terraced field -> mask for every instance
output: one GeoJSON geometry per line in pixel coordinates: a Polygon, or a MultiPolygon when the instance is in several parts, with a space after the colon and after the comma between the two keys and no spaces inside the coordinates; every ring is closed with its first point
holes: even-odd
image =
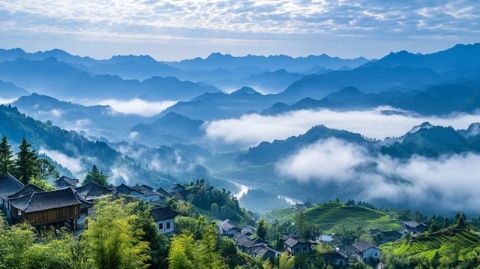
{"type": "MultiPolygon", "coordinates": [[[[304,212],[307,221],[317,225],[325,232],[335,232],[342,227],[349,229],[355,229],[361,227],[367,230],[379,230],[384,231],[401,229],[400,223],[396,218],[395,213],[388,213],[360,206],[348,206],[344,204],[336,202],[328,202],[306,210],[304,212]]],[[[290,208],[283,211],[272,212],[272,217],[275,216],[285,219],[286,218],[293,218],[294,214],[290,208]]]]}
{"type": "Polygon", "coordinates": [[[417,256],[429,258],[432,258],[435,253],[446,247],[454,247],[458,249],[468,249],[480,246],[480,232],[466,228],[464,229],[450,229],[442,230],[438,232],[430,234],[426,234],[416,237],[411,238],[410,240],[404,239],[400,241],[390,243],[382,245],[381,247],[384,252],[399,256],[417,256]]]}

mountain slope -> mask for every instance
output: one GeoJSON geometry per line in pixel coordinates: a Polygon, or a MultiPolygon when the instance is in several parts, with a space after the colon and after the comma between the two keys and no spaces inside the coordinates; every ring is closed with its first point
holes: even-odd
{"type": "Polygon", "coordinates": [[[28,95],[20,98],[12,104],[17,107],[20,111],[35,118],[52,121],[55,125],[68,130],[73,130],[81,132],[90,137],[106,137],[112,140],[124,139],[128,135],[128,131],[124,126],[129,126],[150,120],[150,118],[134,115],[123,114],[115,113],[111,107],[98,105],[92,106],[85,106],[69,102],[59,100],[48,96],[36,94],[28,95]]]}
{"type": "Polygon", "coordinates": [[[204,122],[200,120],[195,120],[174,112],[170,112],[154,122],[146,124],[138,124],[132,127],[129,132],[129,139],[135,141],[149,145],[153,145],[157,146],[161,145],[179,143],[194,143],[199,141],[203,135],[202,126],[204,122]]]}
{"type": "Polygon", "coordinates": [[[18,87],[12,83],[11,82],[7,82],[0,80],[0,99],[14,99],[24,95],[26,95],[30,93],[26,90],[18,87]]]}
{"type": "Polygon", "coordinates": [[[36,92],[62,98],[87,98],[91,99],[100,98],[113,98],[118,99],[139,97],[142,98],[161,100],[167,99],[174,100],[186,100],[207,92],[215,92],[219,90],[209,85],[200,84],[187,81],[181,81],[175,78],[169,77],[154,77],[150,79],[142,81],[134,80],[125,80],[117,76],[107,75],[99,75],[93,76],[66,63],[61,62],[54,58],[48,58],[43,60],[37,61],[28,60],[21,58],[16,60],[0,63],[0,78],[11,81],[21,87],[32,89],[36,92]]]}
{"type": "Polygon", "coordinates": [[[373,142],[365,139],[360,134],[352,133],[347,131],[332,129],[330,129],[322,125],[320,125],[312,128],[303,135],[293,136],[285,140],[276,140],[272,142],[263,142],[255,147],[249,148],[247,152],[238,157],[239,161],[257,165],[264,164],[277,161],[292,154],[302,148],[323,139],[334,138],[341,139],[351,143],[358,144],[369,148],[373,146],[373,142]]]}
{"type": "Polygon", "coordinates": [[[9,106],[0,106],[0,135],[6,135],[12,144],[19,144],[23,136],[31,143],[34,148],[47,155],[57,162],[69,169],[77,176],[82,177],[91,166],[95,164],[108,175],[112,181],[119,182],[126,181],[130,183],[141,182],[151,184],[155,186],[163,185],[169,183],[174,180],[173,178],[145,170],[139,166],[131,159],[123,155],[110,147],[107,143],[100,141],[90,141],[83,136],[73,131],[67,131],[55,126],[41,122],[18,112],[16,108],[9,106]]]}

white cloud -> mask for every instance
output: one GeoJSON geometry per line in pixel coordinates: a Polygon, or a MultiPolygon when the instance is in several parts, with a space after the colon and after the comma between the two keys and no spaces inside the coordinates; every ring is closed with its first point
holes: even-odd
{"type": "Polygon", "coordinates": [[[49,150],[44,148],[40,148],[39,152],[40,154],[44,154],[48,156],[53,160],[63,166],[69,170],[74,174],[77,175],[85,171],[81,159],[68,156],[65,154],[61,152],[53,150],[49,150]]]}
{"type": "Polygon", "coordinates": [[[480,205],[480,184],[478,184],[478,175],[480,175],[480,155],[471,153],[445,156],[435,159],[415,156],[405,161],[394,160],[386,156],[372,156],[359,146],[350,144],[346,142],[329,139],[310,145],[287,157],[278,163],[276,168],[279,174],[303,182],[315,182],[319,184],[333,183],[339,186],[340,191],[344,189],[353,190],[356,199],[367,201],[381,200],[395,203],[399,205],[413,202],[417,208],[426,208],[437,211],[456,210],[476,211],[480,205]]]}
{"type": "Polygon", "coordinates": [[[444,117],[418,117],[406,114],[390,114],[382,113],[383,109],[379,108],[374,110],[354,111],[345,111],[341,112],[323,109],[324,110],[302,110],[274,116],[265,116],[257,114],[251,114],[245,115],[239,118],[220,120],[207,123],[205,127],[206,131],[207,137],[211,139],[219,139],[227,143],[234,144],[236,143],[248,146],[255,145],[262,141],[272,141],[276,139],[285,139],[291,136],[303,134],[313,126],[322,124],[330,128],[346,130],[359,133],[367,137],[381,139],[388,137],[400,136],[404,134],[414,126],[427,121],[435,125],[452,126],[455,128],[466,128],[469,124],[480,121],[480,115],[474,114],[457,114],[444,117]]]}
{"type": "Polygon", "coordinates": [[[148,101],[141,99],[136,98],[128,100],[123,100],[111,99],[100,101],[99,104],[106,105],[110,106],[115,113],[126,114],[130,114],[142,116],[146,117],[155,115],[176,103],[176,101],[159,101],[161,102],[153,101],[148,101]]]}
{"type": "Polygon", "coordinates": [[[280,162],[277,167],[280,173],[289,176],[293,176],[299,180],[305,182],[312,180],[312,178],[321,178],[325,180],[331,180],[336,181],[349,180],[355,175],[355,168],[365,162],[365,154],[364,149],[358,146],[344,142],[344,140],[332,139],[319,141],[302,149],[294,155],[288,157],[280,162]]]}
{"type": "Polygon", "coordinates": [[[16,101],[16,99],[8,99],[0,98],[0,105],[3,104],[8,104],[12,103],[16,101]]]}

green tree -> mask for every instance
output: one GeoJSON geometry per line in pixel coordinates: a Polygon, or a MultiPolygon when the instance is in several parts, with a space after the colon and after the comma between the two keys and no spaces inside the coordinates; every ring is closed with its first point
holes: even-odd
{"type": "Polygon", "coordinates": [[[267,232],[267,222],[266,224],[265,220],[261,219],[258,224],[257,229],[257,236],[260,238],[265,239],[267,232]]]}
{"type": "Polygon", "coordinates": [[[25,138],[23,138],[19,148],[19,152],[17,153],[17,157],[15,163],[15,167],[14,174],[22,183],[27,184],[32,177],[39,177],[39,165],[37,156],[35,150],[31,149],[31,145],[27,142],[25,138]]]}
{"type": "Polygon", "coordinates": [[[84,233],[90,256],[97,268],[102,269],[144,268],[146,268],[149,257],[149,249],[148,242],[142,241],[143,231],[136,226],[139,216],[134,213],[135,203],[127,203],[122,199],[113,200],[109,198],[96,201],[94,213],[88,220],[88,228],[84,233]]]}
{"type": "Polygon", "coordinates": [[[40,178],[31,178],[29,183],[35,185],[40,188],[46,191],[51,191],[55,190],[55,188],[51,183],[44,179],[40,178]]]}
{"type": "Polygon", "coordinates": [[[10,144],[8,142],[7,137],[3,136],[0,143],[0,176],[7,174],[7,172],[12,172],[14,166],[13,157],[10,144]]]}
{"type": "Polygon", "coordinates": [[[150,262],[151,268],[167,268],[168,266],[167,260],[169,247],[168,240],[165,236],[161,234],[159,229],[157,225],[153,219],[151,215],[151,206],[141,200],[136,206],[134,210],[139,217],[134,224],[135,229],[142,230],[143,234],[141,240],[149,243],[150,251],[150,262]]]}
{"type": "Polygon", "coordinates": [[[88,173],[85,178],[83,184],[85,185],[91,182],[94,182],[104,186],[108,185],[108,180],[107,176],[102,173],[95,164],[94,166],[93,164],[92,170],[88,172],[88,173]]]}
{"type": "Polygon", "coordinates": [[[291,257],[288,255],[289,254],[285,252],[281,254],[279,260],[279,269],[294,269],[295,263],[295,257],[291,257]]]}
{"type": "Polygon", "coordinates": [[[59,176],[59,174],[55,167],[56,166],[53,166],[49,160],[40,158],[38,161],[39,175],[39,177],[43,179],[54,178],[58,178],[59,176]]]}

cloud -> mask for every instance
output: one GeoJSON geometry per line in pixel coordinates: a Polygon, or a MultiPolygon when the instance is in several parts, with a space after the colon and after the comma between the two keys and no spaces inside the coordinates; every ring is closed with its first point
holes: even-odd
{"type": "MultiPolygon", "coordinates": [[[[299,48],[298,44],[311,50],[320,47],[346,51],[350,47],[350,55],[352,43],[338,42],[356,40],[364,49],[378,50],[382,45],[375,41],[395,42],[399,46],[411,46],[404,39],[412,41],[436,39],[440,42],[447,40],[451,43],[478,39],[480,15],[479,16],[480,2],[473,0],[422,0],[400,1],[358,0],[346,1],[342,0],[286,1],[259,0],[235,1],[216,0],[200,1],[130,1],[124,0],[115,2],[90,0],[82,1],[44,1],[32,0],[16,1],[0,0],[1,27],[5,36],[9,37],[18,33],[22,36],[41,37],[50,34],[60,37],[56,42],[70,38],[70,42],[86,40],[99,42],[109,40],[131,50],[133,43],[141,44],[152,43],[151,47],[167,44],[178,50],[180,42],[183,52],[188,53],[202,42],[205,50],[219,44],[234,46],[238,50],[252,49],[266,46],[270,48],[279,46],[285,50],[294,51],[299,48]]],[[[156,50],[167,58],[170,53],[162,47],[156,50]]],[[[95,51],[112,54],[111,47],[95,51]]],[[[75,50],[88,50],[90,46],[78,46],[75,50]]],[[[432,47],[428,43],[422,47],[432,47]]]]}
{"type": "Polygon", "coordinates": [[[103,105],[107,105],[112,108],[113,112],[123,114],[130,114],[142,116],[147,117],[152,116],[157,114],[176,103],[176,101],[167,101],[153,102],[135,98],[128,100],[123,100],[111,99],[100,101],[99,104],[103,105]]]}
{"type": "Polygon", "coordinates": [[[10,104],[16,101],[16,99],[8,99],[0,98],[0,105],[5,104],[10,104]]]}
{"type": "Polygon", "coordinates": [[[40,148],[39,152],[40,154],[44,154],[48,156],[53,160],[66,168],[72,172],[73,174],[78,175],[84,172],[84,168],[81,159],[68,156],[65,154],[61,152],[53,150],[49,150],[44,148],[40,148]]]}
{"type": "Polygon", "coordinates": [[[337,182],[345,180],[349,180],[355,175],[355,168],[365,162],[365,153],[363,148],[337,139],[329,139],[320,141],[302,149],[294,155],[288,157],[280,162],[277,167],[280,173],[289,176],[293,176],[299,180],[305,182],[309,181],[313,178],[320,178],[326,180],[332,180],[337,182]]]}
{"type": "Polygon", "coordinates": [[[322,124],[330,128],[341,129],[359,133],[367,137],[381,139],[388,137],[400,136],[409,131],[411,127],[427,121],[435,125],[452,126],[457,129],[462,128],[466,128],[469,124],[480,121],[480,115],[474,114],[455,114],[444,117],[419,117],[407,114],[399,114],[383,113],[385,108],[378,108],[373,110],[353,111],[336,111],[323,109],[321,110],[302,110],[274,116],[265,116],[258,114],[251,114],[245,115],[239,118],[220,120],[207,123],[205,127],[207,137],[213,140],[221,140],[230,144],[240,144],[246,146],[250,146],[255,145],[263,141],[272,141],[276,139],[285,139],[291,136],[303,134],[313,126],[322,124]]]}
{"type": "Polygon", "coordinates": [[[277,163],[276,170],[280,175],[297,180],[303,183],[314,182],[321,185],[334,183],[340,191],[348,190],[352,198],[364,201],[385,201],[398,205],[413,205],[420,208],[438,211],[456,211],[461,210],[473,212],[477,210],[480,204],[478,177],[480,173],[480,155],[471,153],[442,156],[436,159],[415,156],[405,161],[399,161],[383,155],[373,156],[359,146],[335,139],[327,139],[308,146],[277,163]]]}

